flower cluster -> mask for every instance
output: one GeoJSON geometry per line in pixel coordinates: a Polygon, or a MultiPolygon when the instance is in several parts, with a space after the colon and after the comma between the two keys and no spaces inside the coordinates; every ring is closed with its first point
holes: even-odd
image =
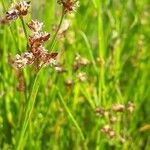
{"type": "Polygon", "coordinates": [[[8,23],[14,20],[15,20],[20,16],[26,16],[28,12],[28,10],[30,6],[30,1],[21,1],[23,2],[19,2],[15,4],[13,4],[3,17],[1,20],[1,23],[8,23]]]}
{"type": "Polygon", "coordinates": [[[28,25],[28,26],[32,32],[32,35],[30,35],[28,40],[29,42],[29,47],[28,52],[26,52],[21,55],[19,55],[17,54],[13,64],[14,67],[18,69],[25,67],[27,65],[35,64],[33,65],[38,69],[42,67],[55,62],[56,57],[58,53],[48,53],[48,51],[44,48],[43,44],[50,39],[50,34],[45,32],[42,32],[43,23],[37,22],[39,21],[34,21],[32,20],[28,25]]]}
{"type": "Polygon", "coordinates": [[[107,124],[102,127],[101,130],[104,134],[108,135],[110,138],[114,138],[116,136],[115,129],[114,131],[112,125],[118,122],[119,120],[118,115],[120,115],[118,114],[123,115],[123,113],[127,113],[124,111],[128,111],[126,112],[131,113],[133,112],[135,108],[135,104],[132,102],[130,100],[126,106],[122,104],[117,104],[112,106],[112,108],[106,109],[102,108],[104,107],[96,108],[96,115],[98,115],[102,116],[104,120],[105,120],[107,124]]]}
{"type": "Polygon", "coordinates": [[[64,11],[65,13],[69,12],[76,11],[76,8],[79,7],[79,1],[77,0],[58,0],[58,3],[62,5],[63,5],[64,11]]]}
{"type": "Polygon", "coordinates": [[[108,125],[104,125],[104,126],[101,130],[102,132],[106,134],[111,138],[115,137],[115,135],[116,135],[114,130],[109,126],[111,125],[106,124],[108,125]]]}
{"type": "Polygon", "coordinates": [[[73,66],[74,70],[76,71],[77,70],[82,66],[87,66],[89,64],[89,60],[80,56],[80,54],[76,54],[75,60],[73,66]]]}

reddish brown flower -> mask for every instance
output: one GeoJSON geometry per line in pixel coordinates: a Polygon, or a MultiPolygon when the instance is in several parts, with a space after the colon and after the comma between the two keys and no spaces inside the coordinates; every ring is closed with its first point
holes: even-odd
{"type": "Polygon", "coordinates": [[[20,69],[26,66],[27,65],[29,65],[33,63],[34,59],[34,58],[33,54],[29,52],[26,52],[21,55],[17,54],[15,59],[12,63],[12,66],[17,69],[20,69]]]}
{"type": "Polygon", "coordinates": [[[23,16],[27,15],[29,7],[30,7],[30,1],[26,2],[28,1],[23,1],[21,2],[20,2],[16,4],[15,4],[14,8],[19,12],[17,13],[21,16],[23,16]]]}
{"type": "Polygon", "coordinates": [[[121,104],[117,104],[119,105],[114,105],[112,109],[114,110],[112,111],[119,112],[123,112],[125,110],[125,106],[121,104]]]}
{"type": "Polygon", "coordinates": [[[58,0],[58,3],[62,5],[63,5],[64,10],[65,14],[66,12],[70,12],[75,11],[78,6],[79,8],[79,1],[77,0],[58,0]]]}
{"type": "Polygon", "coordinates": [[[6,20],[11,21],[12,20],[16,20],[18,17],[18,11],[14,9],[11,10],[8,11],[8,13],[7,11],[5,16],[6,20]]]}
{"type": "Polygon", "coordinates": [[[31,47],[36,48],[40,46],[50,38],[50,34],[49,33],[37,32],[35,33],[31,36],[29,38],[29,42],[31,46],[31,47]]]}
{"type": "Polygon", "coordinates": [[[44,24],[37,21],[32,20],[30,21],[32,22],[28,23],[28,27],[34,32],[38,32],[42,30],[43,25],[44,24]]]}
{"type": "Polygon", "coordinates": [[[0,21],[2,23],[8,23],[12,21],[17,19],[19,16],[23,16],[27,15],[29,7],[30,7],[30,2],[22,1],[24,2],[19,2],[15,4],[12,4],[12,6],[10,8],[2,18],[0,21]]]}
{"type": "Polygon", "coordinates": [[[129,101],[128,104],[127,109],[131,114],[133,112],[135,108],[135,104],[129,101]]]}
{"type": "Polygon", "coordinates": [[[74,70],[76,71],[77,70],[82,66],[87,66],[89,64],[89,60],[80,56],[80,54],[76,54],[75,60],[73,66],[74,70]]]}

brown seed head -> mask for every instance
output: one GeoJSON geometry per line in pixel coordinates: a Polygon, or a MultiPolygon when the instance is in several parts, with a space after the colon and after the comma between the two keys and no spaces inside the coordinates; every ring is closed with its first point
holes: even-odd
{"type": "Polygon", "coordinates": [[[133,103],[129,101],[128,103],[127,110],[131,113],[134,111],[135,107],[134,103],[133,103]]]}
{"type": "Polygon", "coordinates": [[[19,69],[23,68],[27,65],[29,65],[33,63],[34,59],[34,58],[33,54],[29,52],[26,52],[21,55],[17,54],[15,59],[12,65],[17,69],[19,69]]]}
{"type": "Polygon", "coordinates": [[[109,126],[108,124],[104,126],[101,130],[101,131],[105,133],[108,133],[113,130],[111,129],[110,124],[109,126]]]}
{"type": "Polygon", "coordinates": [[[78,78],[81,82],[85,82],[87,80],[87,76],[85,72],[81,72],[78,74],[78,78]]]}
{"type": "Polygon", "coordinates": [[[63,5],[64,11],[65,13],[69,12],[76,11],[77,7],[79,7],[79,1],[77,0],[58,0],[57,2],[62,5],[63,5]]]}
{"type": "Polygon", "coordinates": [[[123,112],[125,108],[125,106],[121,104],[117,104],[119,105],[114,105],[112,109],[113,111],[118,112],[123,112]]]}
{"type": "Polygon", "coordinates": [[[80,56],[80,54],[76,54],[75,60],[73,66],[74,70],[76,71],[77,70],[82,66],[87,66],[89,64],[89,60],[80,56]]]}
{"type": "Polygon", "coordinates": [[[45,32],[39,32],[35,33],[31,36],[29,36],[29,42],[31,46],[31,47],[36,48],[40,46],[50,38],[50,34],[45,32]]]}
{"type": "Polygon", "coordinates": [[[14,20],[16,20],[18,17],[18,11],[14,9],[11,9],[13,10],[8,10],[10,11],[6,12],[5,19],[9,21],[14,20]]]}
{"type": "Polygon", "coordinates": [[[31,30],[34,32],[38,32],[42,30],[43,25],[44,24],[37,21],[31,20],[32,21],[28,23],[28,26],[30,29],[31,30]]]}
{"type": "Polygon", "coordinates": [[[66,85],[67,87],[71,87],[73,84],[73,80],[69,79],[66,81],[66,85]]]}
{"type": "Polygon", "coordinates": [[[66,70],[63,66],[64,65],[58,64],[55,66],[55,70],[59,73],[63,73],[67,71],[66,70]]]}
{"type": "Polygon", "coordinates": [[[98,108],[100,107],[96,108],[95,113],[96,111],[96,115],[102,115],[103,116],[105,111],[103,107],[98,108]]]}
{"type": "Polygon", "coordinates": [[[111,124],[112,123],[116,123],[117,119],[115,116],[112,116],[110,119],[111,124]]]}
{"type": "Polygon", "coordinates": [[[114,138],[116,134],[115,133],[112,129],[108,134],[110,138],[114,138]]]}
{"type": "Polygon", "coordinates": [[[17,3],[14,7],[18,12],[19,16],[23,16],[27,15],[29,7],[30,7],[30,1],[26,2],[28,1],[24,1],[17,3]]]}

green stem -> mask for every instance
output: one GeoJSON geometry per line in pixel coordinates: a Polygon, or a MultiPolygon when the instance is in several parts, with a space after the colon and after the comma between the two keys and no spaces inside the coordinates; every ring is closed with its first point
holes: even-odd
{"type": "Polygon", "coordinates": [[[16,146],[16,150],[22,150],[23,148],[23,144],[25,135],[28,125],[30,121],[31,116],[34,108],[36,98],[39,87],[39,79],[40,73],[42,69],[37,73],[37,74],[35,78],[34,83],[32,87],[32,89],[29,99],[27,107],[25,111],[25,117],[24,119],[22,128],[20,134],[18,142],[16,146]]]}
{"type": "Polygon", "coordinates": [[[20,18],[22,25],[23,29],[27,42],[27,46],[29,46],[28,41],[28,35],[25,24],[23,17],[20,16],[20,18]]]}
{"type": "MultiPolygon", "coordinates": [[[[16,49],[20,51],[19,48],[17,41],[15,37],[15,34],[14,34],[12,29],[9,23],[9,29],[10,31],[15,44],[16,49]]],[[[5,5],[4,0],[2,0],[2,5],[5,12],[6,12],[6,8],[5,5]]]]}
{"type": "Polygon", "coordinates": [[[57,35],[62,24],[64,16],[65,16],[64,9],[62,9],[62,13],[61,17],[60,22],[56,31],[52,39],[50,47],[50,49],[51,51],[54,47],[57,35]]]}
{"type": "Polygon", "coordinates": [[[78,131],[82,139],[82,140],[86,140],[85,139],[84,135],[80,127],[75,119],[70,111],[63,98],[60,92],[58,90],[58,95],[60,100],[64,107],[64,108],[68,114],[71,120],[74,124],[78,131]]]}
{"type": "Polygon", "coordinates": [[[98,3],[97,7],[98,17],[98,35],[99,51],[99,56],[101,60],[102,64],[101,62],[100,68],[99,83],[99,95],[100,103],[99,101],[100,105],[102,102],[105,106],[106,105],[105,94],[105,67],[104,65],[105,61],[104,63],[105,51],[105,43],[104,36],[103,25],[102,10],[102,0],[99,0],[98,3]]]}

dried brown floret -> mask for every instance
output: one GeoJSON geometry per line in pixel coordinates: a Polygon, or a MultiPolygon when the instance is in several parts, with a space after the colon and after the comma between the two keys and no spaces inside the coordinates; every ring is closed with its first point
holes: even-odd
{"type": "Polygon", "coordinates": [[[81,82],[85,82],[87,80],[87,76],[85,72],[81,72],[78,74],[78,78],[81,82]]]}
{"type": "Polygon", "coordinates": [[[77,0],[58,0],[57,2],[62,5],[63,5],[64,11],[65,13],[69,12],[76,11],[76,8],[79,7],[79,1],[77,0]]]}
{"type": "Polygon", "coordinates": [[[112,116],[110,119],[111,124],[112,123],[116,123],[117,119],[115,116],[112,116]]]}
{"type": "Polygon", "coordinates": [[[19,2],[16,4],[14,6],[15,9],[19,11],[18,12],[19,16],[23,16],[27,15],[29,7],[30,7],[30,1],[26,2],[28,1],[21,1],[23,2],[19,2]]]}
{"type": "Polygon", "coordinates": [[[110,138],[114,138],[116,134],[115,131],[111,130],[108,134],[110,138]]]}
{"type": "Polygon", "coordinates": [[[22,1],[23,2],[19,2],[15,4],[12,4],[12,6],[10,8],[2,18],[0,21],[2,23],[8,23],[12,21],[17,19],[19,16],[23,16],[27,15],[29,7],[30,7],[30,2],[22,1]]]}
{"type": "Polygon", "coordinates": [[[69,79],[66,81],[66,86],[69,87],[70,87],[74,84],[73,80],[69,79]]]}
{"type": "Polygon", "coordinates": [[[18,11],[14,9],[7,11],[5,15],[6,16],[4,16],[0,19],[0,23],[4,24],[9,23],[9,22],[17,19],[18,17],[18,11]]]}
{"type": "Polygon", "coordinates": [[[131,114],[133,112],[135,108],[135,104],[129,101],[128,104],[127,109],[131,114]]]}
{"type": "Polygon", "coordinates": [[[44,61],[43,59],[44,65],[53,64],[55,65],[55,61],[58,54],[59,53],[46,53],[45,56],[44,61]]]}
{"type": "Polygon", "coordinates": [[[50,34],[45,32],[46,33],[42,32],[39,32],[35,33],[31,36],[29,38],[29,42],[31,46],[32,47],[36,48],[40,46],[50,38],[50,34]]]}
{"type": "Polygon", "coordinates": [[[59,73],[63,73],[67,71],[66,70],[63,66],[64,65],[58,64],[55,66],[55,70],[59,73]]]}
{"type": "Polygon", "coordinates": [[[10,11],[6,12],[5,19],[9,21],[14,20],[16,20],[18,17],[18,11],[14,9],[11,9],[13,10],[8,10],[10,11]]]}
{"type": "Polygon", "coordinates": [[[125,106],[121,104],[117,104],[119,105],[114,105],[112,109],[113,111],[118,112],[123,112],[125,110],[125,106]]]}
{"type": "Polygon", "coordinates": [[[39,21],[30,20],[32,21],[28,23],[28,27],[34,32],[38,32],[42,30],[43,24],[42,22],[37,22],[39,21]]]}
{"type": "Polygon", "coordinates": [[[87,66],[89,64],[89,60],[80,56],[80,54],[76,54],[75,60],[73,66],[74,70],[78,70],[81,66],[87,66]]]}
{"type": "Polygon", "coordinates": [[[34,59],[34,58],[33,54],[29,52],[26,52],[21,55],[17,54],[15,59],[12,65],[17,69],[20,69],[26,66],[27,65],[29,65],[33,63],[34,59]]]}
{"type": "Polygon", "coordinates": [[[108,124],[104,126],[101,130],[101,131],[105,133],[108,133],[113,130],[111,129],[110,124],[109,126],[108,124]]]}
{"type": "Polygon", "coordinates": [[[96,111],[96,115],[102,115],[103,116],[105,111],[103,107],[98,108],[100,107],[96,108],[95,113],[96,111]]]}

